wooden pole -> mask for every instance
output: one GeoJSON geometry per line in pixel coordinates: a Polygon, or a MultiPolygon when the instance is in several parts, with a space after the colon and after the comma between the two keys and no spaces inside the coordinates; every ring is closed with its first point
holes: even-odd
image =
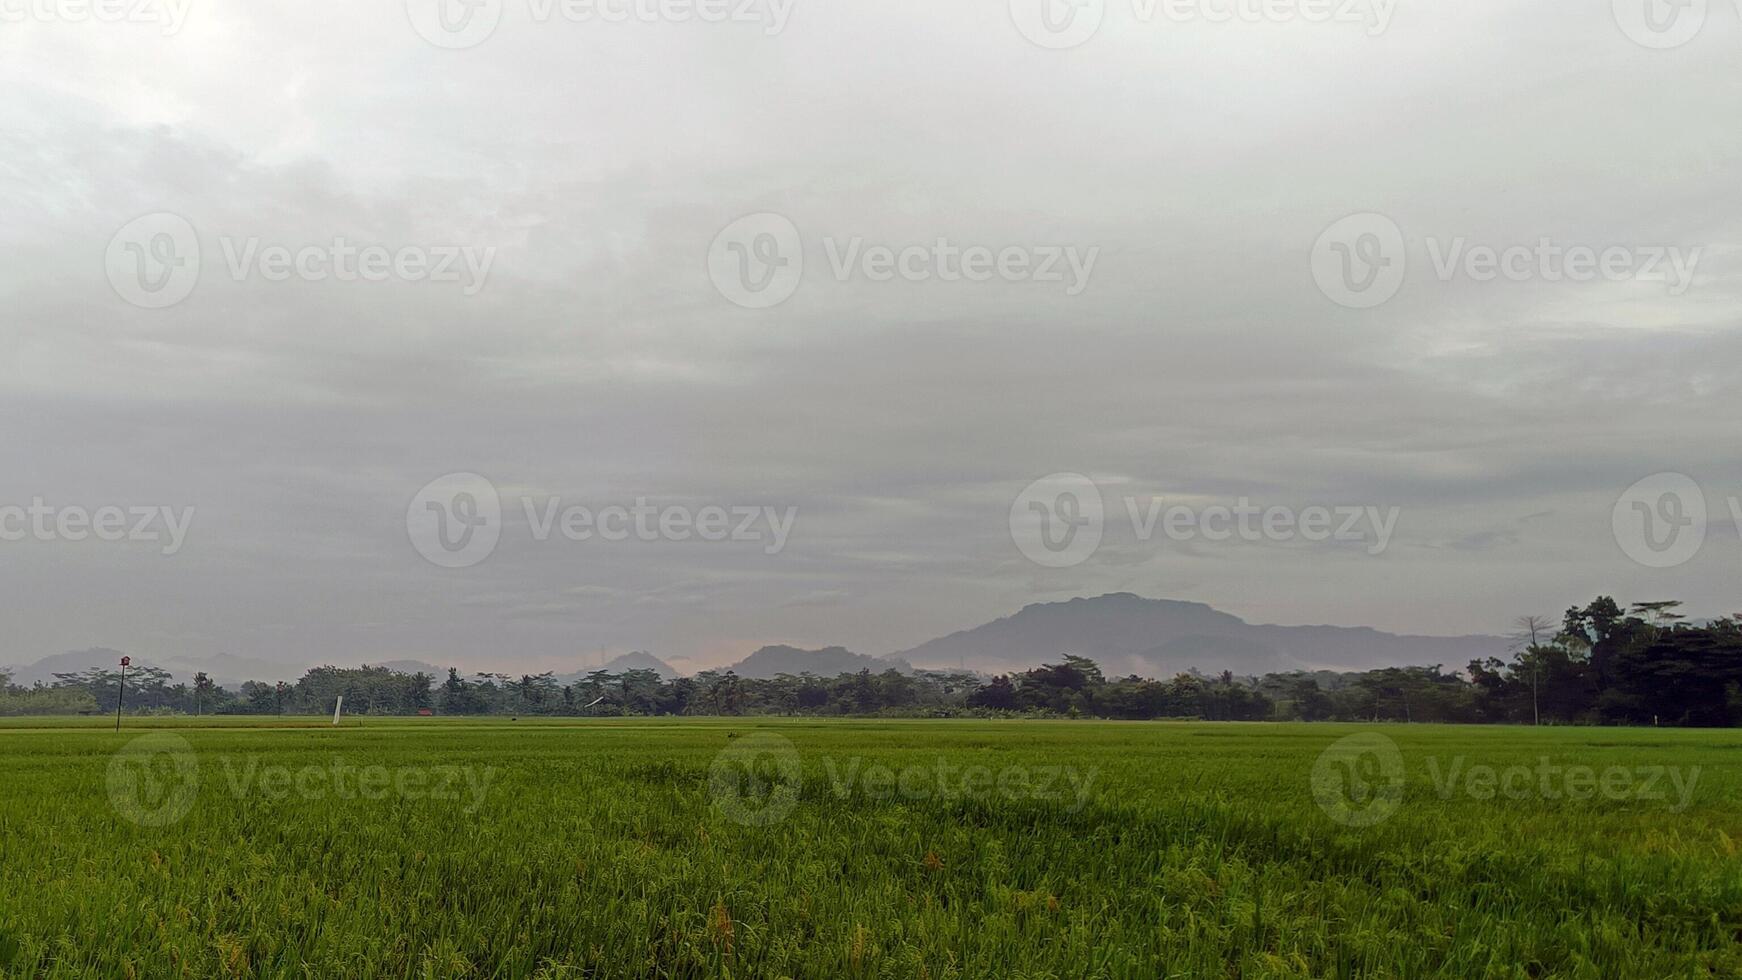
{"type": "Polygon", "coordinates": [[[116,720],[116,733],[121,730],[122,709],[124,702],[126,671],[130,663],[130,657],[123,657],[120,662],[121,671],[118,692],[118,696],[116,720]]]}

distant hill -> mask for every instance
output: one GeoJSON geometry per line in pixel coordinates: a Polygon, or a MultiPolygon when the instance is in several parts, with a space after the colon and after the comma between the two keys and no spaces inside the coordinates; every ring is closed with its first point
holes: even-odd
{"type": "Polygon", "coordinates": [[[634,670],[653,670],[664,680],[672,680],[680,675],[675,669],[661,659],[643,651],[634,651],[616,657],[607,662],[604,669],[613,673],[623,673],[634,670]]]}
{"type": "MultiPolygon", "coordinates": [[[[43,658],[35,663],[5,668],[3,672],[11,675],[13,684],[28,687],[38,683],[49,684],[54,682],[54,673],[76,673],[99,667],[110,669],[116,669],[124,652],[106,648],[96,647],[85,650],[72,651],[43,658]]],[[[145,658],[135,658],[140,663],[146,663],[145,658]]]]}
{"type": "Polygon", "coordinates": [[[828,677],[867,669],[879,673],[893,668],[909,674],[913,669],[909,663],[898,658],[884,658],[854,653],[838,646],[814,650],[805,650],[789,646],[777,645],[763,647],[728,669],[742,677],[765,679],[776,677],[782,673],[796,675],[807,673],[828,677]]]}
{"type": "MultiPolygon", "coordinates": [[[[245,681],[253,680],[271,683],[281,681],[294,682],[305,672],[304,667],[288,666],[226,654],[218,654],[208,658],[186,657],[157,658],[132,654],[133,663],[138,666],[152,666],[168,671],[176,682],[191,684],[195,675],[204,670],[218,686],[234,691],[245,681]]],[[[75,673],[97,668],[116,670],[125,651],[97,647],[49,656],[35,663],[4,671],[12,674],[12,683],[27,687],[36,683],[53,684],[55,673],[75,673]]]]}
{"type": "Polygon", "coordinates": [[[1443,664],[1449,669],[1461,669],[1472,659],[1502,654],[1509,645],[1504,638],[1489,636],[1429,637],[1391,634],[1364,627],[1255,625],[1201,603],[1152,599],[1121,593],[1054,603],[1033,604],[1008,617],[934,640],[895,655],[923,668],[966,668],[991,673],[1027,669],[1072,653],[1096,660],[1110,676],[1132,673],[1163,678],[1194,669],[1208,674],[1228,670],[1243,675],[1314,669],[1360,670],[1386,666],[1443,664]]]}
{"type": "Polygon", "coordinates": [[[556,679],[560,684],[567,685],[583,680],[591,674],[601,670],[614,674],[620,674],[635,670],[653,670],[664,680],[668,681],[683,675],[664,661],[644,651],[633,651],[615,657],[598,667],[591,667],[565,674],[561,673],[556,674],[556,679]]]}

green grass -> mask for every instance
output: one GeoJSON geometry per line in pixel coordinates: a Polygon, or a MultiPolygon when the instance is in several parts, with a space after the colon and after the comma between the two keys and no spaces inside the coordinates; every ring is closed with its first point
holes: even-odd
{"type": "Polygon", "coordinates": [[[117,736],[99,718],[0,721],[0,975],[11,977],[577,977],[704,976],[933,977],[1742,977],[1742,732],[1385,726],[719,719],[589,721],[412,719],[258,720],[135,719],[117,736]],[[1701,773],[1688,807],[1669,799],[1474,798],[1435,783],[1460,755],[1466,765],[1667,766],[1701,773]],[[1404,761],[1403,791],[1390,818],[1363,828],[1336,822],[1313,796],[1314,761],[1336,740],[1365,730],[1393,739],[1404,761]],[[331,774],[352,780],[378,765],[390,781],[401,772],[488,778],[481,796],[460,779],[456,799],[435,799],[409,781],[369,797],[335,798],[331,774]],[[146,730],[185,740],[197,765],[197,794],[175,795],[181,772],[160,757],[149,771],[111,759],[146,730]],[[939,796],[913,772],[935,772],[947,767],[985,766],[986,785],[939,796]],[[799,779],[784,796],[772,756],[747,759],[776,740],[795,747],[799,779]],[[725,793],[747,763],[768,778],[742,809],[725,793]],[[160,827],[132,822],[143,807],[186,800],[186,816],[160,827]],[[1095,780],[1081,798],[1060,779],[1037,795],[1038,780],[1066,768],[1095,780]],[[857,778],[876,766],[909,772],[907,792],[857,778]],[[262,775],[283,766],[289,786],[262,775]]]}

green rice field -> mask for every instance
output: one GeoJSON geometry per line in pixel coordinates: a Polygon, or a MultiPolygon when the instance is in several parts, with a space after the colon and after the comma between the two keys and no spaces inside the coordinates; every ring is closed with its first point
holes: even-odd
{"type": "Polygon", "coordinates": [[[1742,977],[1742,733],[1730,731],[1341,725],[767,719],[349,719],[130,719],[119,735],[100,718],[0,721],[0,975],[7,977],[1229,977],[1742,977]]]}

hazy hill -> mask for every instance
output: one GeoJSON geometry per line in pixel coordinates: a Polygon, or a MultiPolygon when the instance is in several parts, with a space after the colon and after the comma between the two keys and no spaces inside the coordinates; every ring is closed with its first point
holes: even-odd
{"type": "Polygon", "coordinates": [[[789,646],[777,645],[762,648],[728,669],[742,677],[773,678],[783,673],[797,675],[808,672],[819,676],[832,677],[845,673],[856,673],[864,668],[877,674],[893,668],[905,672],[912,672],[912,666],[904,660],[857,654],[838,646],[814,650],[805,650],[789,646]]]}
{"type": "MultiPolygon", "coordinates": [[[[228,654],[218,654],[208,658],[186,657],[157,658],[133,655],[133,664],[154,666],[172,673],[174,682],[191,685],[196,674],[204,670],[216,684],[234,691],[246,680],[269,682],[298,680],[306,668],[285,666],[228,654]]],[[[52,684],[56,673],[74,673],[96,668],[116,670],[124,651],[98,647],[49,656],[32,664],[10,669],[14,684],[27,687],[37,683],[52,684]]]]}
{"type": "Polygon", "coordinates": [[[581,681],[593,673],[602,670],[612,674],[620,674],[635,670],[652,670],[659,674],[662,680],[671,680],[682,675],[677,670],[659,658],[643,651],[634,651],[614,657],[599,667],[591,667],[566,674],[559,673],[555,676],[559,683],[566,685],[581,681]]]}
{"type": "Polygon", "coordinates": [[[678,672],[664,661],[644,651],[635,651],[615,657],[602,668],[615,674],[619,674],[634,670],[653,670],[664,680],[670,680],[679,676],[678,672]]]}
{"type": "Polygon", "coordinates": [[[1505,653],[1507,640],[1489,636],[1432,637],[1391,634],[1363,627],[1255,625],[1201,603],[1151,599],[1121,593],[1028,606],[1011,616],[922,644],[896,655],[922,668],[966,668],[995,673],[1024,669],[1073,653],[1097,660],[1108,675],[1137,674],[1164,678],[1193,668],[1209,674],[1226,670],[1244,675],[1308,669],[1368,669],[1382,666],[1443,664],[1449,669],[1461,669],[1472,659],[1505,653]]]}

